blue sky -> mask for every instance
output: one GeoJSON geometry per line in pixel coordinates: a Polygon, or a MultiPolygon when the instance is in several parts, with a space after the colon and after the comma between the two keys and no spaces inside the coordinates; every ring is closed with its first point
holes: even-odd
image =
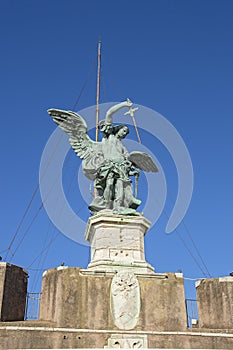
{"type": "MultiPolygon", "coordinates": [[[[110,1],[49,0],[33,1],[1,0],[0,5],[0,34],[1,56],[0,74],[1,98],[1,186],[0,255],[7,261],[27,268],[29,272],[29,291],[39,291],[43,270],[58,266],[62,262],[70,266],[86,267],[89,259],[89,249],[74,242],[66,237],[53,226],[41,204],[40,194],[37,190],[40,160],[44,147],[55,127],[46,112],[48,108],[72,109],[86,81],[85,88],[75,108],[77,111],[95,104],[96,66],[96,53],[98,37],[102,39],[102,70],[100,102],[122,101],[129,96],[134,103],[149,107],[161,114],[170,121],[183,138],[192,159],[194,174],[194,190],[190,206],[182,224],[170,235],[165,233],[167,218],[164,212],[146,238],[146,259],[160,272],[182,270],[186,278],[213,277],[228,275],[232,270],[232,225],[233,171],[232,158],[233,140],[232,136],[233,88],[233,1],[198,0],[110,1]],[[24,219],[23,215],[35,190],[35,195],[24,219]],[[9,250],[14,234],[16,236],[9,250]]],[[[177,176],[173,162],[166,150],[160,143],[149,139],[142,133],[142,142],[153,151],[162,166],[167,180],[169,197],[174,202],[177,192],[177,176]]],[[[78,161],[71,151],[64,170],[64,186],[71,189],[71,193],[76,193],[77,182],[73,180],[76,175],[78,161]]],[[[79,198],[66,193],[73,206],[79,211],[79,198]]],[[[173,206],[168,199],[164,210],[169,214],[173,206]]],[[[188,297],[193,297],[194,291],[188,287],[188,297]]],[[[87,219],[85,209],[82,216],[87,219]]]]}

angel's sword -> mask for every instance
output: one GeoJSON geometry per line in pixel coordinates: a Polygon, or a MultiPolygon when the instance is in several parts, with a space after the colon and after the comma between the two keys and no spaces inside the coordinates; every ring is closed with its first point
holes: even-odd
{"type": "Polygon", "coordinates": [[[136,174],[135,177],[135,192],[134,195],[136,199],[138,195],[138,180],[139,174],[136,174]]]}
{"type": "MultiPolygon", "coordinates": [[[[136,123],[135,117],[134,116],[134,112],[138,110],[138,107],[134,108],[130,107],[129,109],[130,110],[123,114],[125,115],[129,115],[133,118],[132,119],[136,133],[139,143],[141,143],[141,141],[138,130],[136,123]]],[[[135,177],[135,195],[134,193],[135,198],[137,198],[138,192],[138,180],[139,174],[136,174],[135,177]]]]}
{"type": "Polygon", "coordinates": [[[134,108],[130,107],[128,111],[125,113],[123,114],[126,115],[130,115],[132,118],[133,123],[136,133],[139,143],[141,143],[141,141],[138,130],[136,123],[135,117],[134,116],[134,112],[138,110],[138,107],[134,108]]]}

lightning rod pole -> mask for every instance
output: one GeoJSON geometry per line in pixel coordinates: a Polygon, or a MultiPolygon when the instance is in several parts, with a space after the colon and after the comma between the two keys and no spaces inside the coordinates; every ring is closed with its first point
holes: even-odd
{"type": "Polygon", "coordinates": [[[98,142],[98,133],[99,115],[99,105],[100,87],[100,77],[101,59],[101,42],[99,39],[98,43],[98,47],[97,64],[97,80],[96,97],[96,142],[98,142]]]}

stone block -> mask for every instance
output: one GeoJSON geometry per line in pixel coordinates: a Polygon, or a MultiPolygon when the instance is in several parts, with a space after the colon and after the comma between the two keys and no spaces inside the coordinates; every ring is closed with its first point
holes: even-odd
{"type": "Polygon", "coordinates": [[[56,322],[57,325],[63,327],[72,327],[88,329],[106,329],[114,326],[109,311],[109,306],[111,279],[109,276],[104,277],[98,274],[86,275],[84,274],[82,269],[78,268],[64,267],[58,267],[57,269],[53,269],[45,272],[43,276],[42,285],[42,292],[40,306],[40,319],[43,320],[56,322]]]}
{"type": "MultiPolygon", "coordinates": [[[[126,309],[126,313],[122,314],[122,319],[126,318],[125,326],[119,323],[119,318],[114,317],[122,311],[117,308],[117,297],[116,302],[112,301],[112,293],[116,292],[116,285],[112,288],[113,278],[117,276],[117,272],[105,272],[85,270],[78,268],[60,267],[57,269],[53,269],[46,272],[43,277],[42,288],[42,294],[40,306],[40,321],[54,321],[58,327],[70,327],[82,329],[110,330],[129,329],[143,331],[166,330],[182,330],[186,329],[186,313],[183,278],[172,273],[164,274],[143,274],[135,273],[134,276],[138,282],[134,283],[133,279],[125,280],[122,279],[122,283],[117,282],[119,290],[117,294],[122,302],[127,301],[127,295],[135,299],[136,304],[131,300],[134,307],[139,309],[135,312],[136,322],[126,319],[128,317],[134,317],[134,313],[130,314],[130,308],[126,309]],[[132,294],[129,294],[134,287],[134,284],[137,291],[133,290],[132,294]],[[121,292],[124,292],[122,299],[121,292]]],[[[132,273],[126,271],[126,275],[132,273]]],[[[122,277],[122,271],[119,276],[122,277]]]]}
{"type": "Polygon", "coordinates": [[[233,329],[233,277],[229,277],[217,278],[201,280],[196,283],[196,288],[198,305],[199,323],[200,328],[221,329],[233,329]]]}
{"type": "Polygon", "coordinates": [[[140,321],[139,323],[144,330],[151,331],[155,330],[160,331],[177,330],[185,330],[187,327],[187,319],[185,302],[184,283],[182,274],[170,273],[166,273],[164,274],[159,274],[154,277],[146,276],[138,277],[141,294],[141,306],[140,321]]]}
{"type": "Polygon", "coordinates": [[[5,262],[1,262],[0,265],[0,321],[15,321],[24,320],[25,307],[26,303],[27,287],[28,275],[26,271],[22,268],[5,262]]]}

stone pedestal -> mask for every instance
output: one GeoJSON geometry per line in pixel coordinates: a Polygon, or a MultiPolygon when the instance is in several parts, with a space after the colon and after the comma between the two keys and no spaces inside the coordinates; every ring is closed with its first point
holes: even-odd
{"type": "Polygon", "coordinates": [[[105,211],[94,216],[89,219],[85,235],[86,240],[90,241],[91,247],[91,260],[88,266],[88,270],[109,271],[132,270],[138,273],[153,273],[154,269],[145,259],[144,246],[144,237],[150,226],[150,222],[142,216],[132,216],[112,215],[111,211],[105,211]]]}
{"type": "Polygon", "coordinates": [[[26,271],[22,268],[5,262],[1,262],[0,265],[0,321],[17,321],[24,320],[24,316],[26,301],[28,275],[26,271]]]}

